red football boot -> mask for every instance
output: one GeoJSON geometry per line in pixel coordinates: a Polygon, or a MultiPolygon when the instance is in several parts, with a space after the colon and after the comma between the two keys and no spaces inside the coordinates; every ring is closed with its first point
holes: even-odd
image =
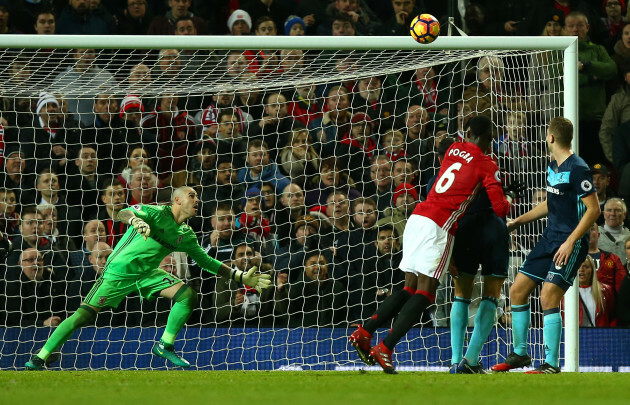
{"type": "Polygon", "coordinates": [[[388,374],[398,374],[394,367],[392,363],[392,351],[389,349],[381,342],[381,343],[375,346],[371,349],[369,354],[372,359],[382,367],[384,372],[388,374]]]}
{"type": "Polygon", "coordinates": [[[370,352],[372,335],[360,326],[349,336],[349,343],[354,347],[362,361],[368,365],[374,365],[374,360],[370,356],[370,352]]]}
{"type": "Polygon", "coordinates": [[[499,363],[491,367],[491,370],[497,372],[505,372],[513,369],[525,367],[529,366],[531,363],[531,358],[528,354],[521,356],[513,352],[508,355],[508,356],[503,363],[499,363]]]}

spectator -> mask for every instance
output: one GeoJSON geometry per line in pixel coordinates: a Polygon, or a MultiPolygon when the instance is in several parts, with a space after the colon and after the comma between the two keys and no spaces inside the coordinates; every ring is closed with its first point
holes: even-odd
{"type": "Polygon", "coordinates": [[[321,117],[322,113],[322,108],[321,101],[317,99],[315,94],[316,86],[312,84],[296,86],[293,95],[293,100],[289,102],[288,109],[289,114],[297,121],[301,122],[304,126],[308,127],[313,120],[321,117]]]}
{"type": "Polygon", "coordinates": [[[305,215],[297,218],[291,225],[291,232],[290,237],[285,245],[279,244],[276,248],[274,254],[274,267],[278,272],[282,272],[288,276],[288,282],[292,283],[297,281],[300,275],[297,269],[303,261],[304,255],[306,251],[322,246],[331,246],[332,244],[328,239],[320,234],[320,221],[313,216],[309,215],[305,215]]]}
{"type": "Polygon", "coordinates": [[[206,22],[203,18],[195,16],[188,10],[191,6],[191,0],[169,0],[168,3],[170,9],[163,17],[154,17],[147,31],[147,35],[173,35],[175,26],[177,19],[186,16],[192,17],[196,28],[199,35],[206,35],[210,33],[206,22]]]}
{"type": "Polygon", "coordinates": [[[217,149],[217,155],[232,156],[232,162],[235,169],[240,169],[245,167],[245,158],[247,155],[247,146],[246,141],[240,129],[242,121],[238,117],[236,109],[227,108],[219,111],[217,115],[218,119],[218,130],[216,135],[217,149]]]}
{"type": "Polygon", "coordinates": [[[284,31],[286,36],[305,36],[306,25],[303,19],[295,15],[289,15],[284,23],[284,31]]]}
{"type": "MultiPolygon", "coordinates": [[[[599,281],[612,287],[615,295],[618,293],[622,283],[628,272],[621,261],[620,257],[613,253],[603,251],[599,249],[598,244],[600,237],[599,227],[594,223],[590,230],[589,247],[589,255],[594,261],[597,277],[599,281]]],[[[611,315],[610,319],[613,320],[613,316],[611,315]]]]}
{"type": "Polygon", "coordinates": [[[376,225],[391,224],[399,235],[401,240],[403,233],[407,221],[419,200],[418,192],[414,186],[408,183],[403,183],[395,188],[392,200],[392,207],[387,207],[382,214],[381,218],[376,225]]]}
{"type": "Polygon", "coordinates": [[[90,266],[89,256],[98,242],[104,242],[106,239],[106,229],[104,225],[101,221],[95,219],[86,223],[83,228],[83,241],[81,246],[81,250],[72,251],[69,255],[69,264],[74,270],[75,268],[74,274],[79,274],[83,271],[77,269],[79,269],[90,266]]]}
{"type": "Polygon", "coordinates": [[[622,35],[622,30],[626,21],[626,17],[624,15],[625,11],[625,5],[624,0],[603,0],[602,5],[604,15],[601,19],[608,35],[604,40],[604,43],[609,53],[612,49],[617,47],[616,44],[622,35]]]}
{"type": "Polygon", "coordinates": [[[527,27],[524,23],[527,15],[530,11],[532,5],[516,0],[508,0],[497,4],[493,2],[486,2],[486,15],[487,21],[486,34],[496,36],[527,35],[527,27]]]}
{"type": "Polygon", "coordinates": [[[336,268],[335,278],[341,281],[344,280],[348,270],[348,262],[351,258],[350,253],[350,232],[356,229],[355,223],[351,220],[350,203],[347,195],[342,191],[334,191],[328,197],[326,203],[326,212],[332,227],[324,234],[332,240],[332,246],[333,256],[336,258],[335,263],[340,265],[336,268]]]}
{"type": "Polygon", "coordinates": [[[184,185],[188,185],[195,188],[199,191],[202,187],[206,187],[210,186],[213,180],[212,173],[216,163],[216,144],[211,138],[204,141],[198,141],[191,149],[192,155],[188,162],[187,170],[183,170],[173,173],[172,178],[165,178],[162,184],[166,186],[170,185],[174,189],[184,185]]]}
{"type": "Polygon", "coordinates": [[[497,138],[493,144],[493,148],[498,158],[499,167],[509,175],[515,175],[534,170],[536,163],[535,157],[543,154],[538,151],[534,142],[530,142],[527,132],[527,117],[523,112],[517,111],[509,111],[507,115],[506,125],[504,127],[504,133],[497,138]]]}
{"type": "Polygon", "coordinates": [[[57,33],[69,35],[107,35],[115,33],[115,26],[109,23],[103,14],[89,8],[89,2],[86,0],[69,0],[67,5],[61,12],[59,16],[57,33]]]}
{"type": "Polygon", "coordinates": [[[122,185],[126,187],[131,181],[131,175],[133,170],[138,167],[143,165],[148,166],[150,169],[152,165],[149,158],[148,152],[144,148],[140,147],[130,147],[128,150],[128,156],[127,165],[122,169],[121,173],[118,177],[122,185]]]}
{"type": "Polygon", "coordinates": [[[390,159],[393,162],[406,158],[407,154],[405,148],[405,138],[404,134],[400,131],[396,130],[389,130],[383,135],[381,143],[385,153],[390,159]]]}
{"type": "Polygon", "coordinates": [[[66,316],[65,310],[66,298],[66,283],[55,271],[45,266],[42,253],[33,247],[20,252],[18,264],[20,273],[14,278],[7,279],[6,290],[3,294],[6,298],[7,326],[17,326],[24,327],[41,326],[56,327],[66,316]]]}
{"type": "Polygon", "coordinates": [[[14,30],[12,22],[10,20],[10,11],[8,1],[2,1],[0,4],[0,34],[10,34],[19,33],[14,30]]]}
{"type": "Polygon", "coordinates": [[[624,146],[623,142],[615,143],[615,137],[619,141],[624,140],[623,136],[618,137],[614,136],[617,131],[623,132],[618,128],[623,124],[630,121],[630,64],[620,66],[620,72],[623,79],[620,87],[612,97],[605,110],[599,131],[599,140],[605,156],[608,161],[613,163],[621,175],[620,184],[620,190],[623,184],[625,188],[630,188],[630,186],[625,186],[626,183],[622,180],[625,176],[623,172],[623,165],[626,161],[630,161],[630,148],[624,146]]]}
{"type": "Polygon", "coordinates": [[[409,183],[414,185],[418,185],[417,172],[417,167],[414,166],[413,161],[404,159],[399,159],[393,163],[392,178],[392,187],[397,188],[400,184],[405,183],[409,183]]]}
{"type": "Polygon", "coordinates": [[[610,57],[603,46],[591,42],[588,38],[590,28],[589,20],[583,12],[571,12],[565,19],[565,31],[567,35],[578,36],[578,71],[579,91],[579,147],[581,151],[581,157],[590,165],[605,158],[600,143],[593,139],[599,128],[604,113],[606,102],[605,81],[614,78],[617,70],[615,63],[610,57]]]}
{"type": "MultiPolygon", "coordinates": [[[[85,126],[91,126],[95,119],[93,108],[93,99],[96,95],[97,89],[102,89],[101,92],[112,93],[116,91],[116,83],[113,75],[109,72],[97,66],[95,62],[96,54],[95,49],[76,49],[71,52],[73,63],[62,72],[57,75],[51,87],[56,91],[78,91],[80,86],[84,86],[85,83],[89,83],[89,87],[80,87],[81,97],[71,98],[68,99],[68,109],[73,115],[75,119],[79,121],[85,126]]],[[[79,2],[83,0],[71,0],[79,2]]]]}
{"type": "Polygon", "coordinates": [[[45,263],[48,267],[54,264],[62,264],[54,259],[51,253],[51,246],[49,242],[42,237],[42,231],[41,226],[42,216],[39,214],[34,206],[27,206],[22,209],[19,228],[20,233],[12,240],[14,251],[7,257],[7,266],[13,266],[18,265],[20,256],[22,252],[29,248],[38,249],[46,259],[45,263]]]}
{"type": "Polygon", "coordinates": [[[187,165],[187,156],[192,153],[192,144],[198,140],[194,120],[190,117],[186,111],[177,109],[179,97],[172,94],[163,94],[158,99],[158,105],[154,111],[143,118],[142,124],[145,129],[155,133],[158,144],[158,159],[157,171],[163,179],[170,176],[175,172],[186,169],[187,165]]]}
{"type": "Polygon", "coordinates": [[[22,206],[34,203],[36,198],[32,185],[35,183],[34,175],[26,173],[26,167],[27,161],[25,153],[20,149],[13,147],[7,147],[4,151],[4,163],[2,172],[0,174],[0,187],[14,190],[17,199],[16,203],[22,206]]]}
{"type": "MultiPolygon", "coordinates": [[[[118,101],[112,96],[108,94],[98,94],[94,100],[93,110],[95,114],[95,118],[94,123],[84,128],[81,132],[81,144],[86,145],[94,145],[98,159],[98,174],[106,174],[110,175],[125,162],[127,150],[121,145],[132,144],[138,144],[142,142],[141,134],[135,131],[128,131],[119,112],[118,101]]],[[[129,109],[129,105],[124,108],[129,109]]]]}
{"type": "Polygon", "coordinates": [[[590,36],[595,43],[604,43],[608,35],[606,28],[602,22],[600,9],[602,2],[598,2],[597,6],[597,10],[590,5],[588,1],[580,0],[544,0],[539,2],[531,8],[531,14],[528,18],[530,21],[530,32],[535,35],[539,33],[544,26],[549,15],[553,12],[559,10],[565,19],[573,12],[580,12],[584,14],[592,26],[590,36]]]}
{"type": "MultiPolygon", "coordinates": [[[[235,281],[227,279],[222,279],[218,281],[214,296],[214,301],[213,305],[216,309],[216,322],[220,324],[229,321],[247,321],[264,315],[268,307],[263,304],[270,299],[273,293],[273,289],[267,289],[259,294],[256,290],[240,284],[235,281]]],[[[246,271],[254,264],[261,265],[256,258],[252,247],[242,242],[235,248],[232,260],[232,267],[246,271]]]]}
{"type": "Polygon", "coordinates": [[[69,263],[68,258],[69,252],[76,251],[77,249],[73,240],[67,235],[61,234],[57,226],[58,218],[57,208],[51,204],[40,204],[36,207],[39,215],[41,215],[42,220],[41,229],[42,233],[41,236],[48,241],[57,259],[55,265],[68,265],[69,263]]]}
{"type": "Polygon", "coordinates": [[[126,6],[122,14],[118,18],[119,22],[118,27],[119,34],[124,35],[143,35],[147,33],[150,24],[153,18],[151,13],[147,6],[147,0],[126,0],[126,6]]]}
{"type": "Polygon", "coordinates": [[[597,221],[597,225],[604,225],[604,208],[605,204],[609,199],[617,196],[613,189],[610,186],[610,176],[607,167],[599,163],[598,163],[590,167],[593,178],[593,185],[596,190],[602,213],[597,221]]]}
{"type": "Polygon", "coordinates": [[[578,272],[580,300],[579,317],[580,327],[607,327],[611,326],[611,318],[614,314],[614,292],[610,286],[599,281],[596,275],[595,265],[593,259],[588,255],[580,267],[578,272]]]}
{"type": "Polygon", "coordinates": [[[275,188],[276,193],[280,193],[291,181],[281,174],[275,163],[268,163],[268,158],[266,157],[268,150],[267,144],[260,140],[253,140],[248,144],[247,151],[247,159],[245,167],[241,168],[237,173],[238,181],[243,183],[250,187],[257,187],[259,190],[262,186],[262,182],[271,182],[275,188]]]}
{"type": "Polygon", "coordinates": [[[267,218],[273,227],[271,233],[275,236],[276,214],[279,209],[274,186],[268,182],[263,182],[261,190],[261,198],[262,196],[261,204],[263,216],[267,218]]]}
{"type": "Polygon", "coordinates": [[[382,35],[393,35],[397,36],[402,35],[408,35],[409,26],[414,17],[420,14],[420,10],[416,6],[416,0],[391,0],[393,11],[393,16],[382,23],[382,35]]]}
{"type": "Polygon", "coordinates": [[[285,175],[302,188],[305,188],[308,181],[312,176],[316,175],[320,160],[319,156],[312,144],[311,136],[307,129],[297,129],[292,131],[290,142],[280,152],[279,158],[281,169],[285,175]]]}
{"type": "MultiPolygon", "coordinates": [[[[213,170],[214,174],[214,182],[207,186],[202,188],[201,195],[201,206],[199,210],[203,213],[201,217],[209,218],[214,207],[218,204],[238,205],[237,201],[245,194],[245,186],[238,182],[235,170],[230,157],[219,157],[216,163],[216,168],[213,170]]],[[[202,229],[206,230],[204,226],[202,229]]]]}
{"type": "Polygon", "coordinates": [[[370,174],[371,182],[367,184],[364,189],[363,196],[372,198],[376,202],[379,213],[384,212],[386,208],[392,206],[392,161],[385,155],[380,155],[375,158],[370,169],[370,174]]]}
{"type": "Polygon", "coordinates": [[[624,77],[624,69],[626,65],[630,64],[630,25],[626,23],[623,27],[618,40],[617,39],[612,49],[611,56],[616,63],[619,74],[618,81],[612,81],[608,83],[608,90],[612,89],[616,90],[619,86],[625,82],[624,77]]]}
{"type": "Polygon", "coordinates": [[[33,118],[37,120],[31,126],[20,131],[20,142],[24,149],[25,153],[28,157],[34,157],[36,161],[27,165],[28,170],[34,170],[38,172],[42,169],[46,168],[54,170],[58,170],[66,166],[68,151],[68,145],[79,145],[80,134],[75,130],[67,130],[61,127],[58,116],[59,110],[59,102],[54,96],[48,93],[41,93],[37,105],[36,114],[33,118]]]}
{"type": "Polygon", "coordinates": [[[282,27],[285,21],[295,6],[295,2],[290,0],[252,0],[243,2],[243,7],[255,20],[263,16],[268,17],[272,19],[276,27],[282,27]]]}
{"type": "Polygon", "coordinates": [[[156,204],[158,195],[157,196],[158,179],[151,168],[145,165],[139,165],[131,171],[131,179],[127,187],[130,192],[128,195],[128,205],[145,204],[156,204]]]}
{"type": "Polygon", "coordinates": [[[306,214],[306,208],[304,202],[305,195],[303,189],[298,184],[290,183],[283,190],[280,199],[281,207],[277,212],[275,219],[275,223],[276,227],[275,232],[279,246],[287,246],[292,242],[291,237],[291,229],[298,219],[306,214]]]}
{"type": "Polygon", "coordinates": [[[61,234],[70,236],[72,238],[76,238],[81,234],[80,221],[82,212],[76,207],[72,206],[67,202],[65,193],[60,192],[60,184],[58,174],[47,169],[43,169],[37,177],[35,184],[37,192],[36,204],[48,203],[53,205],[57,208],[58,220],[58,227],[61,234]]]}
{"type": "Polygon", "coordinates": [[[356,260],[351,262],[351,266],[363,266],[350,272],[359,276],[352,278],[348,288],[350,292],[349,322],[354,322],[369,317],[380,303],[395,291],[401,289],[404,285],[404,273],[398,269],[402,255],[401,244],[394,229],[391,225],[383,225],[376,228],[377,236],[372,244],[375,248],[373,254],[365,255],[365,260],[356,260]]]}
{"type": "Polygon", "coordinates": [[[35,14],[34,33],[40,35],[51,35],[56,33],[56,18],[54,14],[51,10],[43,9],[35,14]]]}
{"type": "Polygon", "coordinates": [[[181,278],[178,274],[177,264],[177,260],[175,258],[172,254],[169,254],[162,260],[159,266],[159,268],[165,271],[169,274],[179,278],[181,278]]]}
{"type": "Polygon", "coordinates": [[[126,196],[126,190],[120,181],[116,178],[108,178],[102,184],[102,191],[100,197],[105,209],[99,210],[98,219],[101,220],[105,228],[105,241],[110,247],[115,248],[127,229],[126,225],[118,219],[118,213],[125,208],[126,196]]]}
{"type": "MultiPolygon", "coordinates": [[[[329,143],[334,143],[342,138],[349,129],[351,114],[349,110],[350,106],[350,97],[346,88],[342,86],[334,86],[328,92],[326,103],[327,112],[325,112],[321,118],[317,118],[311,121],[308,128],[315,141],[324,146],[329,143]]],[[[323,155],[321,157],[330,157],[323,155]]]]}
{"type": "Polygon", "coordinates": [[[241,203],[242,213],[237,219],[235,224],[236,228],[242,232],[245,237],[253,240],[262,244],[266,241],[270,234],[271,230],[270,223],[268,219],[264,217],[262,210],[264,206],[264,201],[262,198],[260,189],[251,186],[246,192],[241,203]]]}
{"type": "MultiPolygon", "coordinates": [[[[228,111],[237,116],[239,127],[237,128],[239,133],[244,134],[249,124],[253,119],[252,116],[245,112],[242,108],[235,106],[235,96],[233,92],[223,91],[212,97],[213,102],[207,106],[198,118],[201,122],[203,126],[203,135],[213,138],[217,136],[218,126],[220,116],[218,115],[224,111],[228,111]]],[[[239,53],[236,54],[232,53],[228,55],[228,65],[231,58],[236,57],[240,58],[243,56],[239,53]]]]}
{"type": "Polygon", "coordinates": [[[245,35],[250,34],[252,27],[252,20],[250,15],[246,11],[241,9],[238,9],[233,11],[227,21],[227,25],[232,35],[245,35]]]}
{"type": "MultiPolygon", "coordinates": [[[[389,100],[399,98],[403,95],[409,97],[408,106],[415,105],[422,106],[433,117],[435,114],[448,115],[448,88],[445,80],[440,80],[445,77],[446,71],[446,66],[439,66],[439,76],[436,72],[437,66],[422,67],[415,70],[415,74],[410,80],[403,74],[396,74],[387,76],[383,85],[389,100]]],[[[402,114],[404,111],[396,111],[397,115],[402,114]]]]}
{"type": "Polygon", "coordinates": [[[599,232],[605,236],[599,239],[598,248],[604,251],[615,253],[621,259],[624,266],[627,261],[624,244],[627,237],[630,236],[630,230],[623,225],[626,218],[627,210],[625,202],[621,199],[617,198],[611,198],[606,202],[604,212],[605,224],[599,227],[599,232]]]}
{"type": "Polygon", "coordinates": [[[356,189],[352,187],[353,181],[349,178],[347,173],[342,170],[341,166],[336,157],[330,157],[321,160],[319,167],[319,174],[313,177],[306,194],[305,201],[307,206],[321,206],[325,205],[328,198],[331,193],[336,190],[343,190],[347,195],[351,201],[361,196],[361,195],[356,189]]]}
{"type": "Polygon", "coordinates": [[[250,129],[252,136],[261,136],[264,141],[271,147],[271,158],[274,162],[279,149],[288,144],[291,132],[295,129],[296,123],[288,113],[288,106],[286,98],[282,93],[270,93],[266,98],[266,102],[264,108],[264,116],[255,124],[250,129]]]}
{"type": "Polygon", "coordinates": [[[73,162],[76,169],[72,171],[68,174],[66,183],[67,193],[67,200],[69,204],[76,207],[81,210],[81,215],[84,221],[95,218],[98,210],[99,183],[99,179],[97,175],[97,166],[99,161],[97,158],[95,147],[90,145],[83,145],[79,150],[73,162]]]}
{"type": "MultiPolygon", "coordinates": [[[[153,81],[150,68],[145,63],[137,63],[130,68],[128,76],[123,81],[123,85],[127,91],[129,97],[143,97],[143,93],[150,87],[153,81]]],[[[129,101],[134,101],[133,105],[140,109],[143,114],[145,102],[140,99],[139,103],[135,98],[129,101]]],[[[121,103],[121,111],[123,113],[122,108],[125,104],[124,99],[121,103]]]]}
{"type": "MultiPolygon", "coordinates": [[[[630,326],[630,273],[623,280],[617,295],[616,306],[616,312],[617,326],[626,328],[630,326]]],[[[630,261],[630,238],[629,236],[625,241],[626,260],[630,261]]]]}
{"type": "Polygon", "coordinates": [[[300,278],[298,282],[289,286],[288,299],[284,301],[288,303],[289,327],[327,327],[338,325],[346,319],[346,304],[347,300],[344,288],[340,282],[332,278],[332,265],[323,253],[317,250],[306,253],[300,272],[300,278]]]}
{"type": "Polygon", "coordinates": [[[358,79],[357,90],[353,95],[352,103],[353,111],[363,112],[369,115],[373,120],[374,130],[378,132],[385,128],[386,121],[389,122],[393,117],[394,112],[393,105],[383,90],[382,83],[382,78],[377,76],[358,79]]]}
{"type": "Polygon", "coordinates": [[[185,77],[183,70],[183,65],[180,51],[176,49],[161,49],[158,54],[157,62],[153,69],[154,74],[153,74],[155,83],[161,87],[173,87],[178,85],[185,77]]]}
{"type": "Polygon", "coordinates": [[[20,215],[16,212],[17,201],[15,192],[11,189],[0,187],[0,233],[9,237],[16,235],[19,231],[18,227],[20,215]]]}
{"type": "Polygon", "coordinates": [[[314,0],[306,2],[299,2],[295,10],[296,15],[300,16],[304,20],[306,28],[306,35],[317,35],[318,25],[323,22],[326,18],[325,10],[329,2],[326,0],[314,0]]]}
{"type": "Polygon", "coordinates": [[[350,131],[344,135],[338,143],[332,144],[328,144],[322,149],[322,154],[326,156],[335,156],[341,162],[345,162],[344,169],[346,169],[353,180],[358,183],[361,188],[369,181],[369,175],[366,169],[373,160],[373,158],[378,152],[378,146],[376,142],[372,137],[373,131],[373,123],[369,115],[360,112],[353,115],[350,121],[350,131]]]}

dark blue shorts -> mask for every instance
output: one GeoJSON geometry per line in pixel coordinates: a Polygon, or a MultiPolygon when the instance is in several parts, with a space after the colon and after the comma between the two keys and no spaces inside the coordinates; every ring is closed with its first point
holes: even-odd
{"type": "Polygon", "coordinates": [[[548,282],[555,284],[565,291],[571,287],[581,265],[584,261],[588,253],[588,243],[586,239],[582,238],[577,241],[566,265],[559,268],[556,267],[553,261],[553,256],[564,241],[562,238],[556,238],[552,241],[547,237],[544,234],[526,259],[519,271],[537,283],[548,282]]]}
{"type": "Polygon", "coordinates": [[[459,272],[474,276],[477,272],[480,264],[482,268],[482,276],[488,276],[507,277],[509,258],[509,234],[505,221],[491,211],[485,211],[466,215],[459,221],[455,237],[455,243],[452,258],[459,272]]]}

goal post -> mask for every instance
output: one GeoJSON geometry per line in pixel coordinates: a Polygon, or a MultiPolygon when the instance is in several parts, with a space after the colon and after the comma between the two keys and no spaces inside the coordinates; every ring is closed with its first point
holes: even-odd
{"type": "MultiPolygon", "coordinates": [[[[536,154],[522,160],[507,153],[497,157],[507,167],[520,167],[510,174],[535,178],[528,186],[530,190],[544,187],[545,172],[535,161],[547,160],[543,133],[551,117],[560,112],[574,124],[573,150],[577,153],[578,97],[577,37],[440,37],[431,44],[420,45],[410,37],[350,37],[174,36],[140,36],[2,35],[0,39],[0,59],[8,62],[0,71],[5,78],[20,71],[19,63],[28,63],[31,70],[39,73],[38,80],[28,83],[5,80],[0,84],[0,96],[7,99],[21,97],[30,100],[34,114],[42,92],[63,93],[66,97],[93,103],[96,93],[115,95],[120,103],[136,101],[126,98],[137,94],[155,102],[165,95],[191,98],[190,106],[186,101],[187,117],[181,118],[184,125],[194,126],[193,134],[177,152],[177,139],[169,153],[155,152],[158,167],[168,167],[172,175],[158,179],[165,184],[176,184],[176,173],[186,172],[189,168],[186,164],[175,167],[180,156],[189,162],[202,152],[206,141],[213,144],[216,162],[231,158],[234,171],[248,167],[246,161],[247,150],[221,149],[221,141],[216,132],[221,118],[218,103],[210,109],[210,96],[223,92],[257,94],[258,100],[250,105],[251,111],[266,112],[266,96],[302,86],[314,86],[312,104],[325,104],[327,92],[335,86],[349,82],[358,83],[349,92],[352,97],[360,95],[359,81],[364,78],[383,77],[382,91],[389,94],[388,104],[377,111],[368,107],[351,105],[352,117],[368,111],[381,116],[368,123],[374,128],[375,148],[359,167],[362,178],[351,177],[360,190],[369,189],[371,161],[381,154],[389,153],[389,162],[393,164],[397,152],[390,152],[381,145],[387,132],[394,132],[396,125],[389,122],[404,120],[413,99],[409,93],[417,84],[412,73],[422,67],[441,66],[437,76],[443,77],[445,99],[441,107],[448,112],[438,120],[440,105],[437,101],[428,124],[434,130],[427,137],[432,140],[441,124],[448,135],[457,135],[460,128],[458,107],[466,108],[462,99],[463,87],[468,84],[472,87],[481,84],[476,75],[477,61],[485,57],[495,58],[488,62],[493,69],[505,68],[503,87],[489,90],[487,111],[476,111],[481,105],[478,96],[473,97],[478,104],[470,105],[474,113],[487,113],[494,121],[497,131],[506,131],[510,110],[496,105],[513,103],[508,98],[509,89],[519,93],[519,100],[510,105],[518,112],[528,116],[527,130],[532,145],[536,146],[536,154]],[[70,82],[59,81],[59,74],[75,62],[66,55],[43,56],[38,50],[67,50],[71,49],[97,49],[97,64],[111,73],[112,79],[95,83],[82,81],[80,74],[70,82]],[[142,64],[156,63],[160,50],[190,51],[188,58],[181,58],[181,72],[189,68],[190,76],[169,76],[168,69],[158,74],[156,69],[151,83],[141,81],[133,87],[123,78],[130,67],[125,62],[134,58],[142,64]],[[252,50],[278,50],[275,65],[265,64],[268,60],[254,51],[241,71],[231,72],[226,66],[229,51],[245,52],[252,50]],[[544,59],[554,70],[549,77],[543,77],[529,65],[535,57],[552,51],[557,59],[544,59]],[[544,87],[544,81],[553,82],[560,88],[544,87]],[[138,56],[131,50],[147,50],[146,54],[138,56]],[[254,74],[250,68],[253,62],[260,64],[254,74]],[[293,55],[292,50],[309,51],[293,55]],[[465,78],[475,76],[469,84],[465,78]]],[[[207,324],[220,327],[213,333],[181,331],[179,340],[191,335],[190,342],[184,342],[184,355],[212,361],[213,351],[222,352],[214,343],[206,344],[211,338],[229,345],[232,340],[228,320],[238,318],[235,341],[255,346],[262,335],[273,336],[268,347],[256,351],[255,358],[241,361],[256,369],[262,353],[273,355],[273,360],[285,366],[277,354],[284,350],[290,358],[289,364],[306,364],[314,358],[320,359],[319,351],[327,344],[330,353],[321,354],[322,362],[338,364],[339,369],[352,368],[359,364],[347,347],[340,355],[339,344],[350,324],[359,320],[348,314],[357,307],[372,308],[380,297],[368,302],[364,299],[366,292],[351,288],[353,282],[347,275],[354,267],[368,276],[376,270],[367,267],[370,262],[364,258],[352,259],[347,256],[326,259],[344,268],[342,289],[331,295],[343,298],[345,310],[342,321],[335,321],[336,313],[330,313],[331,321],[326,324],[310,324],[306,302],[299,310],[301,323],[279,323],[282,317],[291,317],[291,299],[277,291],[260,301],[253,300],[250,308],[266,312],[259,322],[241,306],[237,315],[234,308],[219,307],[218,301],[226,296],[223,306],[239,294],[248,298],[250,293],[231,285],[221,285],[212,281],[213,288],[208,289],[209,281],[203,273],[195,273],[195,262],[178,263],[178,277],[196,282],[201,295],[201,306],[208,310],[198,315],[198,323],[187,328],[198,328],[207,324]],[[299,348],[300,339],[289,341],[301,326],[304,346],[315,343],[316,350],[299,348]],[[308,328],[333,328],[330,334],[322,333],[328,343],[317,342],[319,334],[308,328]],[[243,331],[253,326],[258,332],[243,331]],[[358,295],[359,305],[352,300],[358,295]]],[[[448,345],[445,341],[449,301],[452,290],[447,281],[442,292],[444,298],[432,316],[432,321],[411,339],[401,343],[401,352],[396,354],[408,367],[425,361],[429,369],[441,365],[450,354],[448,345]],[[437,355],[417,355],[426,339],[437,345],[437,355]]],[[[579,371],[579,346],[578,291],[576,282],[565,296],[564,313],[564,371],[579,371]]],[[[274,266],[282,260],[282,255],[273,250],[270,244],[280,245],[283,238],[297,239],[293,227],[298,223],[293,219],[292,225],[271,221],[272,231],[270,236],[264,225],[248,227],[247,222],[240,224],[245,236],[253,238],[263,256],[269,252],[272,273],[280,272],[274,266]],[[292,235],[279,236],[284,225],[292,235]]],[[[313,118],[309,116],[305,120],[310,135],[318,144],[318,154],[311,163],[317,172],[302,172],[305,183],[318,174],[319,164],[324,165],[326,149],[339,161],[331,167],[334,173],[338,166],[351,174],[357,173],[354,153],[337,154],[341,149],[321,135],[326,132],[325,127],[309,128],[313,118]]],[[[432,141],[425,144],[419,140],[421,153],[416,164],[417,188],[421,192],[425,178],[436,166],[432,141]]],[[[281,167],[281,153],[298,131],[298,126],[289,128],[283,138],[268,146],[280,172],[284,170],[291,172],[292,165],[281,167]]],[[[82,333],[72,339],[72,347],[79,349],[82,338],[98,340],[98,345],[109,344],[107,333],[97,332],[82,333]]],[[[115,340],[117,344],[129,337],[139,347],[145,347],[142,336],[153,335],[153,329],[148,328],[143,331],[124,333],[115,340]]],[[[164,126],[175,127],[175,123],[159,124],[159,119],[148,117],[150,108],[147,101],[143,131],[152,133],[164,126]],[[144,125],[152,118],[150,126],[144,125]]],[[[75,130],[78,138],[89,132],[83,118],[97,113],[91,109],[78,112],[75,130]]],[[[507,327],[496,327],[495,341],[489,350],[511,344],[507,327]]],[[[213,210],[200,212],[200,239],[210,238],[209,225],[213,210]]],[[[21,149],[31,145],[22,142],[21,135],[39,125],[34,118],[27,127],[10,128],[19,140],[17,148],[21,149]]],[[[236,117],[235,125],[256,126],[262,117],[247,113],[236,117]]],[[[268,214],[276,219],[281,217],[283,192],[276,188],[276,206],[268,214]]],[[[326,200],[316,200],[318,209],[310,213],[321,223],[325,218],[326,200]]],[[[9,362],[5,351],[0,351],[0,368],[20,367],[17,361],[9,362]]],[[[248,195],[241,192],[231,196],[233,204],[247,203],[248,195]]],[[[90,219],[91,207],[78,205],[83,223],[90,219]]],[[[42,346],[42,333],[40,329],[32,339],[33,351],[42,346]]],[[[22,335],[15,331],[6,334],[5,344],[22,339],[22,335]]],[[[535,344],[541,351],[542,335],[540,326],[531,344],[535,344]]],[[[151,307],[157,318],[168,313],[168,307],[151,307]]],[[[269,139],[259,134],[250,137],[244,130],[244,149],[251,138],[269,139]]],[[[4,116],[19,115],[21,111],[5,109],[11,103],[5,103],[4,116]]],[[[286,253],[286,267],[293,265],[294,251],[286,253]]],[[[328,316],[327,308],[317,307],[315,315],[328,316]]],[[[517,205],[517,211],[521,213],[528,209],[529,202],[517,205]]],[[[532,240],[539,236],[540,228],[525,236],[532,240]]],[[[485,352],[485,360],[498,359],[496,353],[485,352]]],[[[372,241],[363,245],[355,240],[354,244],[362,245],[366,256],[372,241]]],[[[230,360],[221,360],[221,367],[230,368],[230,360]]],[[[115,177],[121,173],[113,169],[105,174],[115,177]]],[[[251,182],[251,177],[237,181],[242,185],[251,182]]],[[[347,254],[353,245],[348,241],[348,250],[341,250],[342,255],[347,254]]],[[[106,359],[103,368],[115,368],[121,365],[110,366],[106,359]]],[[[236,213],[240,221],[247,221],[247,217],[236,213]]],[[[145,317],[141,319],[137,325],[146,326],[145,317]]],[[[231,356],[228,350],[221,355],[227,359],[231,356]]],[[[116,166],[115,158],[111,157],[110,167],[116,166]]],[[[34,167],[41,168],[41,162],[32,162],[34,167]]],[[[144,309],[147,304],[143,300],[139,305],[144,309]]],[[[338,305],[332,297],[329,305],[338,305]]],[[[347,187],[344,192],[353,200],[347,187]]],[[[135,356],[147,355],[138,350],[135,356]]],[[[156,149],[161,150],[162,145],[157,142],[156,149]]],[[[5,134],[5,144],[11,141],[5,134]]],[[[301,224],[309,224],[303,217],[301,224]]],[[[115,151],[116,143],[109,147],[115,151]]],[[[292,174],[282,173],[290,179],[292,174]]],[[[132,364],[144,364],[142,360],[132,364]]],[[[347,128],[353,127],[350,120],[347,128]]],[[[78,241],[81,235],[74,235],[78,241]]]]}

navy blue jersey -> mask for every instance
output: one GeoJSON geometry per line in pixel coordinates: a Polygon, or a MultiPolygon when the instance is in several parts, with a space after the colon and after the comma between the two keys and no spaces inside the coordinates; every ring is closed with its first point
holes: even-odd
{"type": "Polygon", "coordinates": [[[564,242],[567,236],[574,231],[586,211],[586,207],[581,199],[585,196],[595,192],[593,185],[591,172],[584,160],[573,153],[558,168],[556,160],[549,163],[547,173],[547,196],[548,218],[547,227],[543,233],[550,240],[564,242]]]}

